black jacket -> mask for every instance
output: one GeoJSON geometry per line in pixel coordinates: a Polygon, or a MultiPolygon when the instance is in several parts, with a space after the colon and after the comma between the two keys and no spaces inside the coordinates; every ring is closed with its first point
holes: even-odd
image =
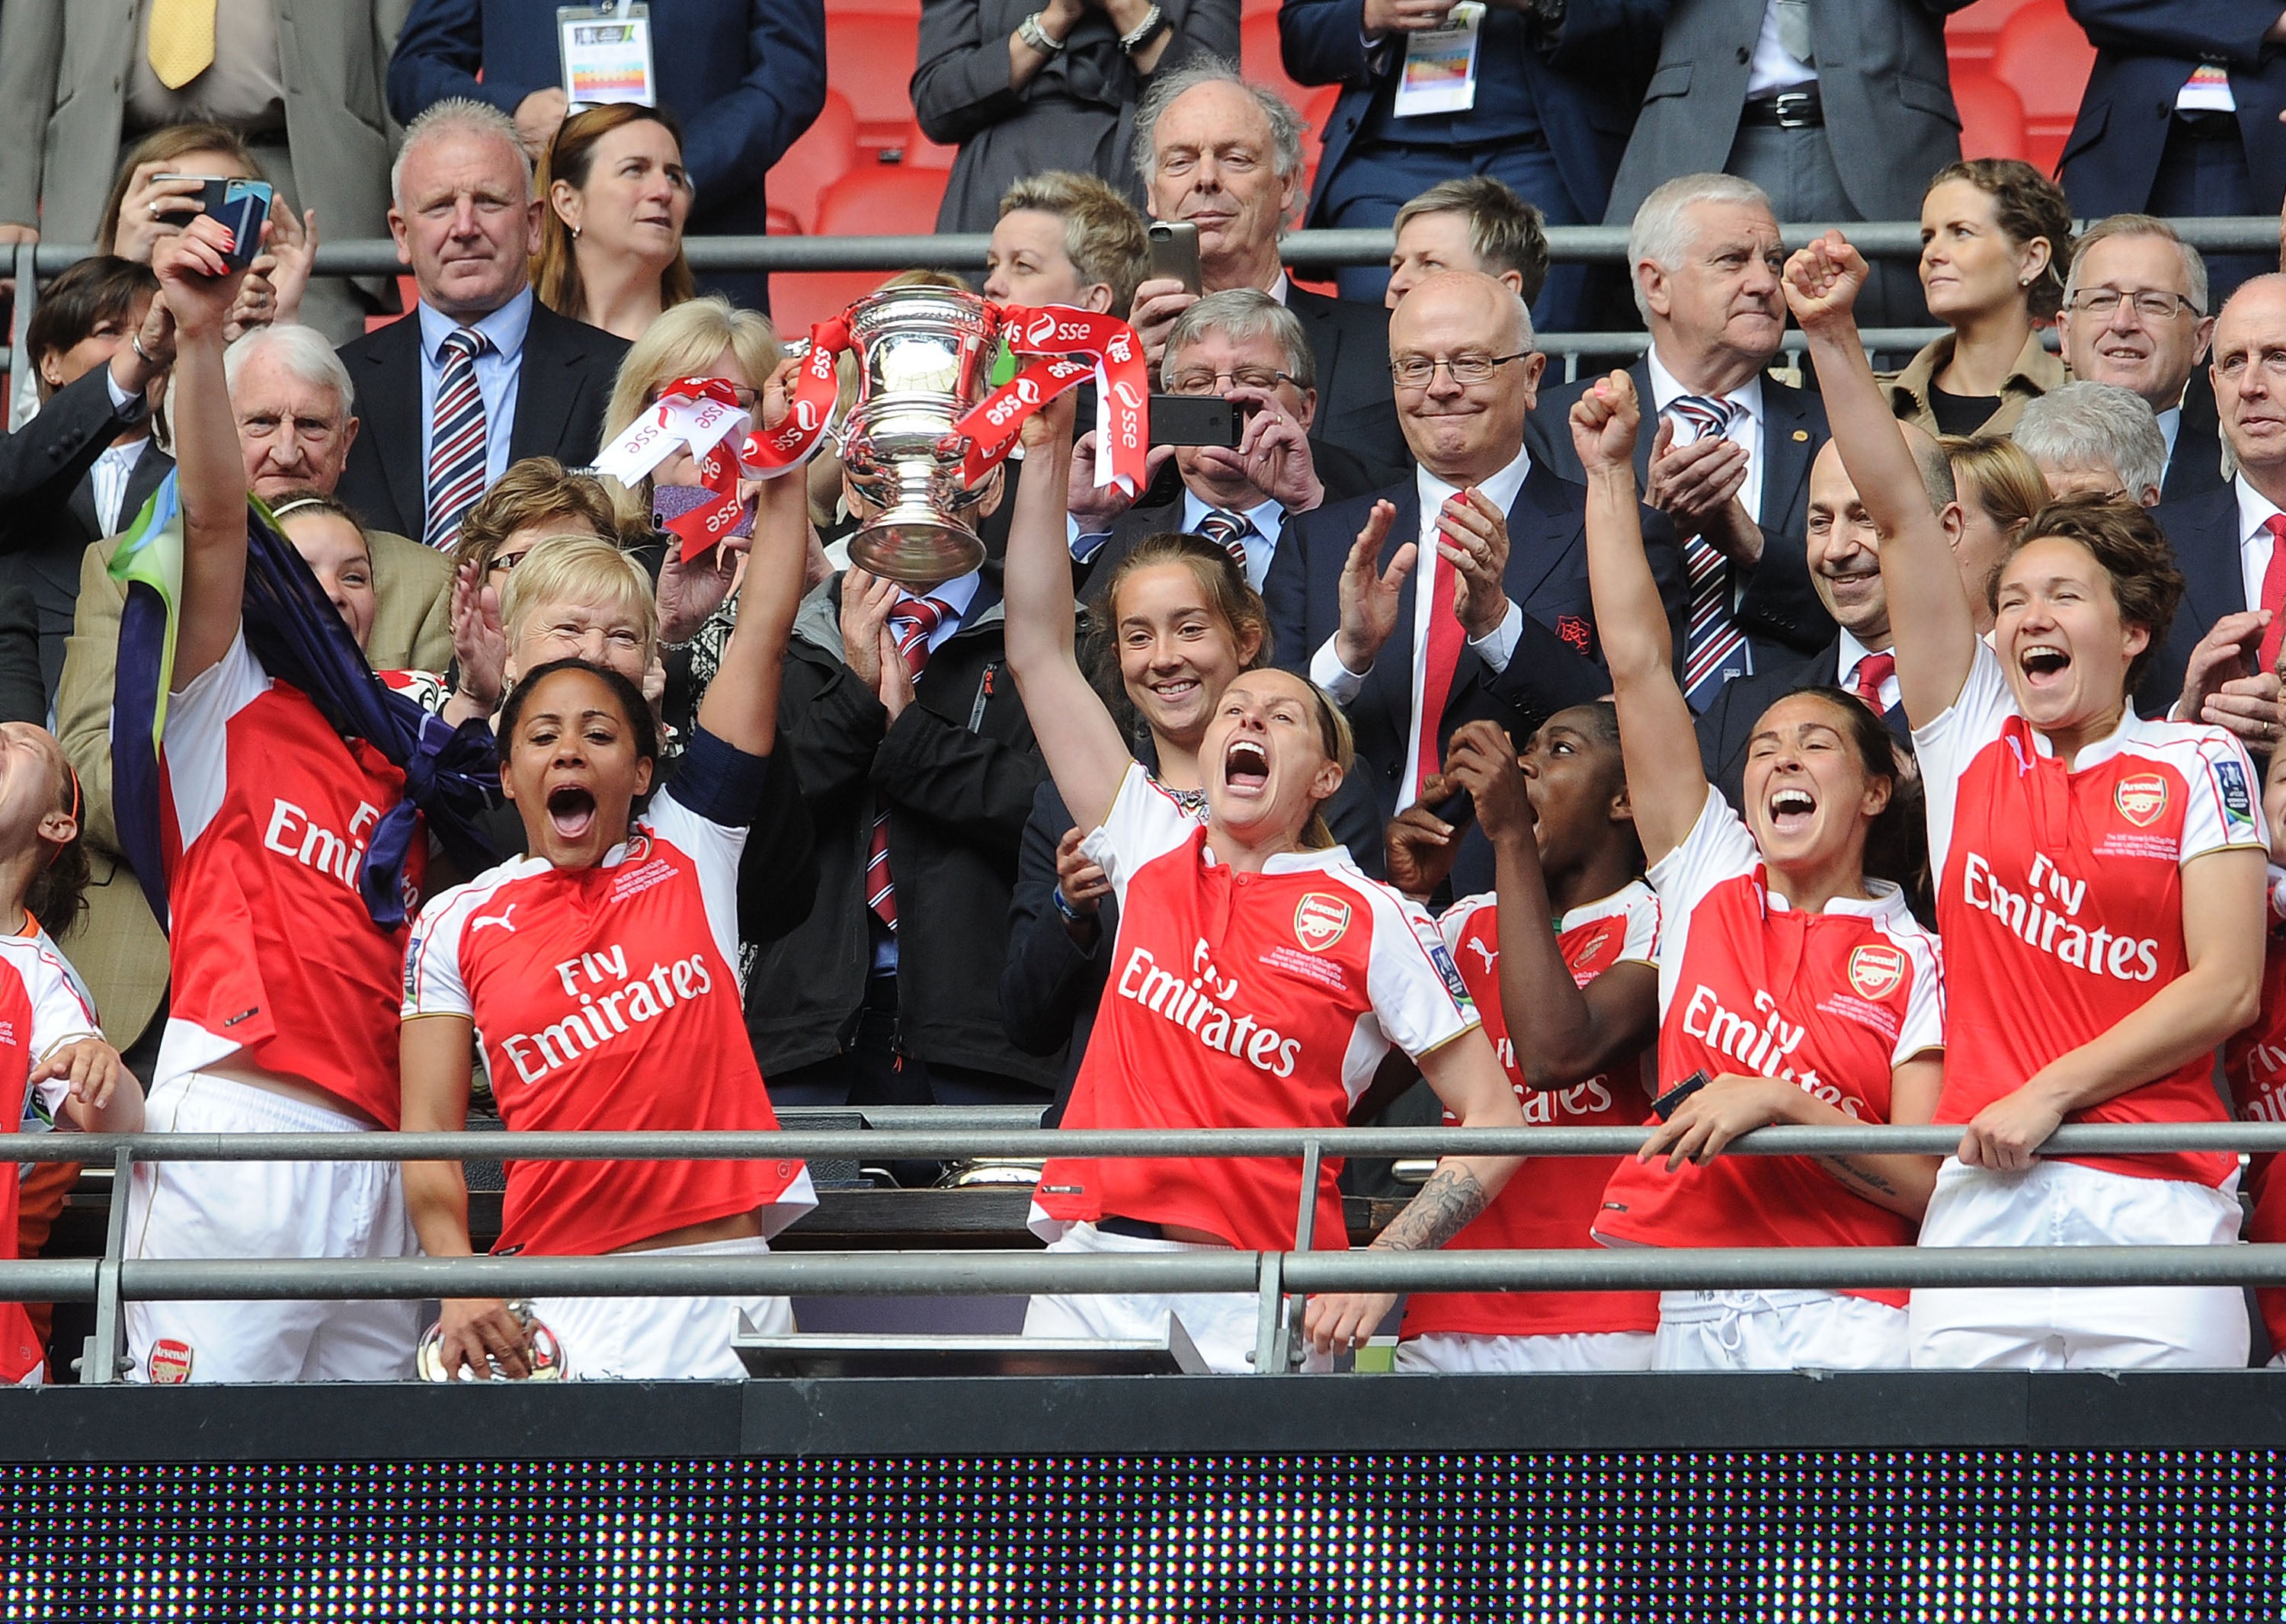
{"type": "MultiPolygon", "coordinates": [[[[1817,653],[1765,668],[1729,682],[1695,723],[1706,776],[1743,815],[1743,771],[1755,722],[1772,704],[1801,688],[1836,685],[1840,672],[1839,636],[1817,653]]],[[[1883,713],[1893,737],[1910,748],[1911,727],[1901,704],[1883,713]]]]}
{"type": "Polygon", "coordinates": [[[999,1008],[999,980],[1019,847],[1044,769],[1005,660],[997,573],[989,569],[958,629],[930,658],[917,684],[917,701],[891,723],[879,699],[841,662],[839,575],[804,602],[787,657],[777,761],[792,767],[817,833],[818,899],[804,924],[763,954],[748,981],[748,1028],[766,1077],[834,1056],[855,1031],[871,960],[863,879],[877,805],[889,808],[889,860],[899,901],[899,1052],[928,1060],[990,1071],[1052,1091],[1060,1068],[1010,1045],[999,1008]]]}
{"type": "Polygon", "coordinates": [[[1063,835],[1076,824],[1054,784],[1042,782],[1025,827],[1009,913],[1006,958],[1000,975],[1000,1007],[1008,1041],[1027,1054],[1062,1062],[1054,1110],[1059,1117],[1071,1093],[1101,997],[1119,926],[1116,896],[1107,895],[1097,904],[1098,935],[1091,950],[1076,943],[1052,900],[1058,883],[1056,853],[1063,835]]]}

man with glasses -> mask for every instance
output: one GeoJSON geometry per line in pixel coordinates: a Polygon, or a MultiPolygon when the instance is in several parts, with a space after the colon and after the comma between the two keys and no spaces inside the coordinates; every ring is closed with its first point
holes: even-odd
{"type": "MultiPolygon", "coordinates": [[[[1479,716],[1499,721],[1520,745],[1549,712],[1609,691],[1600,666],[1584,550],[1585,485],[1565,479],[1526,449],[1525,430],[1543,369],[1525,305],[1513,289],[1479,272],[1440,272],[1415,286],[1391,317],[1391,371],[1399,420],[1417,466],[1412,476],[1370,495],[1300,515],[1273,557],[1265,587],[1279,659],[1307,674],[1346,707],[1360,763],[1384,819],[1422,798],[1454,727],[1479,716]]],[[[1452,881],[1456,895],[1492,886],[1491,848],[1474,832],[1461,847],[1452,881]]],[[[1649,544],[1674,617],[1682,608],[1681,578],[1668,533],[1655,529],[1649,544]]]]}
{"type": "Polygon", "coordinates": [[[1330,493],[1336,499],[1364,493],[1374,484],[1353,457],[1308,438],[1318,401],[1314,360],[1295,315],[1258,289],[1234,288],[1206,296],[1185,310],[1170,332],[1161,368],[1162,388],[1171,395],[1226,398],[1246,414],[1239,446],[1182,446],[1172,453],[1181,479],[1179,492],[1171,501],[1143,503],[1110,520],[1074,514],[1074,556],[1089,569],[1082,595],[1090,598],[1123,558],[1147,535],[1172,531],[1201,535],[1226,548],[1239,563],[1249,584],[1259,590],[1290,516],[1320,507],[1330,493]]]}
{"type": "MultiPolygon", "coordinates": [[[[1636,467],[1644,501],[1671,519],[1690,570],[1692,603],[1683,650],[1686,695],[1702,714],[1732,677],[1785,668],[1831,643],[1836,628],[1812,586],[1806,549],[1811,463],[1830,436],[1819,397],[1769,376],[1787,322],[1778,275],[1785,252],[1769,197],[1753,181],[1710,173],[1680,177],[1659,186],[1644,201],[1630,228],[1628,252],[1635,299],[1651,336],[1649,351],[1630,369],[1638,396],[1658,413],[1636,439],[1636,467]]],[[[1570,480],[1585,478],[1569,435],[1568,411],[1595,377],[1551,387],[1527,434],[1535,451],[1570,480]]]]}
{"type": "Polygon", "coordinates": [[[2187,388],[2211,338],[2215,320],[2208,315],[2209,281],[2203,258],[2164,221],[2148,215],[2121,214],[2099,221],[2077,239],[2059,323],[2067,362],[2075,379],[2124,386],[2141,397],[2156,414],[2168,448],[2161,498],[2171,503],[2215,490],[2223,484],[2219,445],[2207,390],[2187,388]]]}
{"type": "Polygon", "coordinates": [[[2214,319],[2211,374],[2223,438],[2237,465],[2230,483],[2195,497],[2160,504],[2154,514],[2174,549],[2187,587],[2169,635],[2136,697],[2139,708],[2150,714],[2180,698],[2177,717],[2229,727],[2256,753],[2268,755],[2282,739],[2279,670],[2282,638],[2286,640],[2286,275],[2269,273],[2243,282],[2214,319]]]}

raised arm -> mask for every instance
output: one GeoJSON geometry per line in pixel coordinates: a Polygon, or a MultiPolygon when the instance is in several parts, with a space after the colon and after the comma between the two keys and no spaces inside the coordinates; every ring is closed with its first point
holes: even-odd
{"type": "Polygon", "coordinates": [[[183,580],[172,685],[178,691],[224,657],[239,634],[247,554],[247,487],[244,465],[224,371],[224,327],[245,272],[230,269],[225,259],[233,235],[219,221],[201,214],[179,234],[160,240],[152,264],[175,319],[177,336],[170,415],[177,429],[175,451],[185,538],[183,580]]]}
{"type": "Polygon", "coordinates": [[[775,745],[784,665],[792,622],[803,595],[809,530],[805,485],[796,474],[762,481],[753,541],[733,630],[698,712],[697,725],[734,747],[751,755],[769,755],[775,745]]]}
{"type": "Polygon", "coordinates": [[[1784,282],[1787,301],[1805,334],[1825,402],[1835,447],[1881,538],[1880,558],[1904,709],[1914,726],[1927,724],[1952,706],[1969,674],[1977,642],[1974,617],[1941,523],[1930,508],[1923,480],[1902,431],[1874,378],[1854,319],[1854,302],[1868,274],[1866,261],[1838,232],[1830,231],[1788,260],[1784,282]]]}
{"type": "Polygon", "coordinates": [[[1630,799],[1645,859],[1653,863],[1682,842],[1699,816],[1708,792],[1691,710],[1671,667],[1671,639],[1664,601],[1644,550],[1632,457],[1641,417],[1633,382],[1625,372],[1614,372],[1585,392],[1572,409],[1570,428],[1589,485],[1585,528],[1592,602],[1617,707],[1630,799]]]}
{"type": "Polygon", "coordinates": [[[1009,665],[1050,772],[1078,828],[1090,831],[1104,822],[1132,759],[1116,724],[1077,665],[1066,513],[1073,405],[1068,393],[1026,422],[1021,430],[1027,476],[1018,484],[1005,563],[1005,644],[1009,665]]]}

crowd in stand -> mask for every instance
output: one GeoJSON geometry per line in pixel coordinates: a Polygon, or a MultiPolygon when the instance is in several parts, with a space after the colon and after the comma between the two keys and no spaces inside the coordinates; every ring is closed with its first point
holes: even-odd
{"type": "MultiPolygon", "coordinates": [[[[1328,1166],[1315,1234],[1340,1244],[1342,1187],[1403,1197],[1376,1247],[2210,1244],[2286,1237],[2286,1185],[2235,1155],[2040,1156],[2060,1123],[2275,1119],[2286,1060],[2286,274],[2201,256],[2163,217],[2277,210],[2286,16],[2078,0],[2099,62],[2058,183],[2020,161],[1960,157],[1937,7],[1910,0],[1531,0],[1460,22],[1445,0],[1284,0],[1288,71],[1342,88],[1306,196],[1300,116],[1235,69],[1236,0],[923,0],[919,123],[958,148],[941,225],[990,232],[984,296],[1126,319],[1161,394],[1232,402],[1237,443],[1155,446],[1131,491],[1068,396],[1031,416],[981,509],[986,564],[917,592],[850,562],[848,539],[876,515],[834,454],[733,489],[739,533],[694,551],[669,524],[722,485],[688,449],[622,480],[598,454],[695,382],[771,430],[797,385],[758,275],[693,275],[688,238],[762,231],[765,176],[820,105],[824,28],[816,0],[714,0],[641,32],[646,106],[567,96],[552,4],[416,0],[392,44],[358,6],[289,19],[286,0],[139,4],[133,35],[59,0],[0,0],[0,231],[99,247],[40,290],[12,381],[24,421],[0,456],[0,1052],[1,1126],[215,1132],[460,1128],[771,1128],[776,1106],[1026,1105],[1069,1127],[1651,1124],[1633,1159],[1444,1157],[1419,1187],[1328,1166]],[[1756,1127],[1859,1122],[1957,1124],[1955,1155],[1726,1155],[1756,1127]],[[1391,257],[1318,293],[1288,275],[1280,241],[1300,222],[1392,229],[1391,257]],[[1619,325],[1622,287],[1648,337],[1633,367],[1558,382],[1535,334],[1619,325]],[[1919,217],[1919,272],[1874,267],[1837,231],[1788,256],[1778,222],[1919,217]],[[320,226],[395,239],[413,293],[312,273],[320,226]],[[276,183],[260,242],[241,242],[197,201],[207,177],[276,183]],[[1626,224],[1624,272],[1550,263],[1549,224],[1626,224]],[[1194,228],[1195,272],[1152,260],[1151,221],[1194,228]],[[1941,327],[1918,354],[1874,354],[1859,327],[1941,327]]],[[[2117,1289],[1437,1294],[1402,1305],[1399,1368],[2238,1366],[2286,1343],[2282,1293],[2117,1289]]],[[[124,1200],[130,1257],[362,1257],[475,1249],[455,1164],[141,1163],[124,1200]]],[[[753,1253],[816,1202],[808,1172],[786,1162],[511,1164],[498,1251],[753,1253]]],[[[783,1299],[447,1301],[433,1334],[445,1370],[728,1376],[734,1318],[789,1329],[783,1299]]],[[[1142,1253],[1294,1243],[1295,1165],[1056,1159],[1038,1173],[1033,1227],[1052,1250],[1142,1253]]],[[[126,1332],[136,1380],[394,1379],[414,1367],[418,1305],[135,1303],[126,1332]]],[[[1042,1297],[1032,1334],[1148,1336],[1174,1313],[1214,1368],[1249,1367],[1252,1297],[1042,1297]]],[[[75,1170],[41,1163],[11,1183],[0,1250],[35,1255],[75,1170]]],[[[1368,1294],[1312,1302],[1309,1360],[1345,1356],[1399,1307],[1368,1294]]],[[[0,1305],[0,1380],[42,1378],[43,1325],[0,1305]]]]}

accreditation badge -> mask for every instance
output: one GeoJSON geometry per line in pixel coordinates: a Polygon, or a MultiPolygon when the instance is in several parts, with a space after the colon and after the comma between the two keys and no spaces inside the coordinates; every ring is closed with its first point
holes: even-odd
{"type": "Polygon", "coordinates": [[[619,4],[560,6],[556,11],[564,85],[571,114],[620,101],[654,107],[658,103],[648,4],[639,0],[623,0],[619,4]]]}
{"type": "Polygon", "coordinates": [[[1467,111],[1473,107],[1477,78],[1478,43],[1486,9],[1479,0],[1460,0],[1447,15],[1444,27],[1407,35],[1405,57],[1391,112],[1393,117],[1467,111]]]}

